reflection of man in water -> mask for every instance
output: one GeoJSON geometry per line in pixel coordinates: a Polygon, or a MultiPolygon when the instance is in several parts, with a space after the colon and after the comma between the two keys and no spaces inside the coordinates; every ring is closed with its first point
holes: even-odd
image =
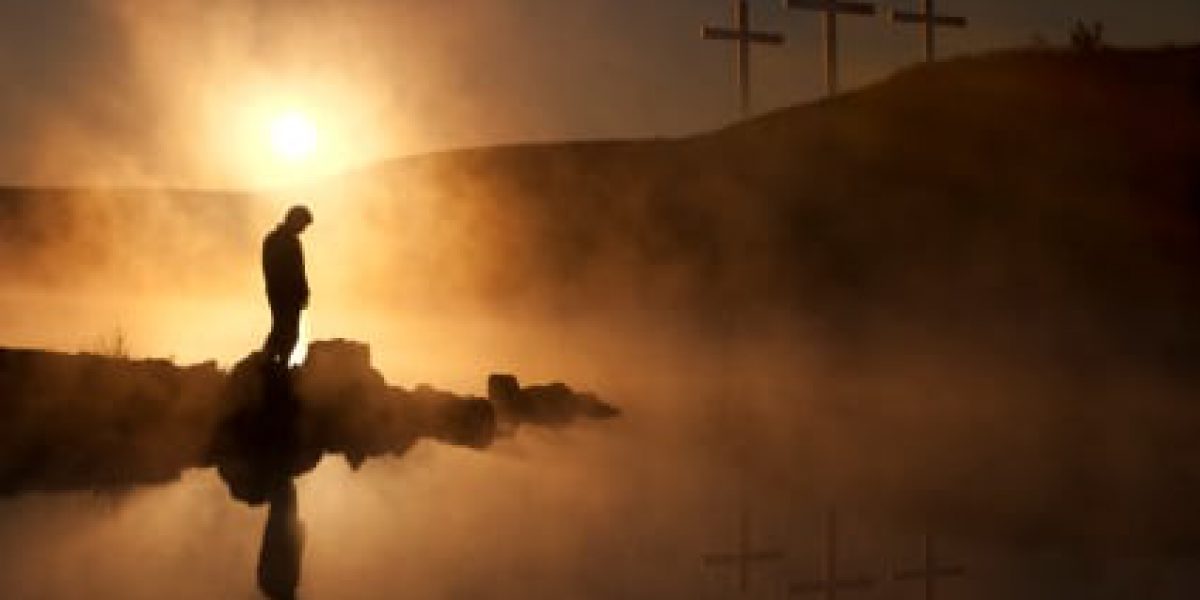
{"type": "Polygon", "coordinates": [[[266,340],[263,351],[269,363],[277,363],[285,366],[299,338],[300,313],[309,303],[309,289],[305,273],[302,249],[298,235],[314,220],[308,208],[298,205],[290,208],[283,221],[263,239],[262,262],[267,294],[272,316],[272,328],[266,340]]]}

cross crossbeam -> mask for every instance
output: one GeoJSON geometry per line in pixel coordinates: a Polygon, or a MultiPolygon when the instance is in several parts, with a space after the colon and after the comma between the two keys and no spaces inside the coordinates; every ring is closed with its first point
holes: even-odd
{"type": "Polygon", "coordinates": [[[744,35],[740,32],[735,30],[706,26],[703,31],[703,39],[716,40],[741,41],[746,38],[751,43],[755,43],[776,45],[784,43],[783,35],[767,32],[759,32],[751,31],[744,35]]]}
{"type": "MultiPolygon", "coordinates": [[[[925,13],[909,13],[894,11],[890,13],[891,21],[906,24],[919,23],[924,24],[929,20],[925,13]]],[[[935,15],[933,21],[935,25],[940,26],[965,28],[969,21],[964,17],[940,15],[935,15]]]]}
{"type": "Polygon", "coordinates": [[[876,15],[876,6],[872,3],[847,0],[786,0],[786,8],[808,10],[867,16],[876,15]]]}
{"type": "Polygon", "coordinates": [[[893,572],[890,578],[894,581],[904,581],[921,580],[924,584],[924,600],[936,600],[937,583],[939,579],[965,575],[965,568],[959,565],[949,566],[939,565],[934,541],[931,535],[927,534],[922,537],[922,568],[903,570],[893,572]]]}
{"type": "Polygon", "coordinates": [[[752,30],[748,0],[732,0],[734,28],[705,26],[702,31],[702,37],[707,40],[736,41],[736,72],[741,114],[744,118],[751,113],[750,60],[750,48],[754,44],[779,46],[786,41],[781,33],[752,30]]]}
{"type": "Polygon", "coordinates": [[[751,521],[749,509],[743,506],[740,514],[738,551],[729,553],[710,554],[703,557],[705,564],[709,566],[719,566],[734,565],[738,568],[739,584],[739,590],[744,593],[749,590],[749,579],[750,571],[754,563],[782,560],[785,556],[782,551],[774,550],[753,550],[751,542],[751,521]]]}
{"type": "Polygon", "coordinates": [[[821,579],[793,584],[789,588],[789,593],[794,595],[803,594],[822,593],[826,600],[837,600],[840,590],[860,590],[872,588],[876,583],[875,579],[866,576],[848,578],[842,577],[839,572],[838,566],[838,539],[837,514],[835,509],[831,509],[826,513],[824,535],[823,575],[821,579]]]}
{"type": "Polygon", "coordinates": [[[856,16],[871,16],[876,14],[876,5],[872,3],[849,0],[784,0],[786,8],[822,12],[824,17],[823,24],[825,75],[828,96],[834,96],[838,90],[838,72],[837,49],[838,39],[837,16],[842,14],[856,16]]]}
{"type": "Polygon", "coordinates": [[[969,25],[966,17],[942,15],[937,14],[935,8],[935,0],[922,0],[922,8],[920,12],[916,12],[893,10],[888,11],[888,20],[893,23],[908,24],[922,24],[925,43],[925,57],[927,62],[933,62],[935,58],[935,43],[936,28],[941,27],[965,28],[969,25]]]}

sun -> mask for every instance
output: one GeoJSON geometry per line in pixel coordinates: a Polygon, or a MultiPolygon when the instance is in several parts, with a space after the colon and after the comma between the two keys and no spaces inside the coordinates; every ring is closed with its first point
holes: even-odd
{"type": "Polygon", "coordinates": [[[310,158],[317,149],[318,137],[317,127],[312,119],[302,112],[293,110],[280,113],[271,120],[268,129],[268,136],[271,149],[277,157],[285,161],[295,163],[302,162],[310,158]]]}

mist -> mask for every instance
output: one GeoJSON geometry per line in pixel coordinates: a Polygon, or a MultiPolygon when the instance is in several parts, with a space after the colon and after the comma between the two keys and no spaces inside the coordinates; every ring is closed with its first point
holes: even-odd
{"type": "MultiPolygon", "coordinates": [[[[177,1],[166,7],[138,1],[50,0],[0,6],[0,84],[5,92],[0,103],[2,182],[11,184],[236,188],[272,186],[389,158],[446,149],[519,142],[685,135],[723,126],[736,111],[736,95],[730,83],[731,48],[698,39],[701,23],[726,23],[730,11],[724,2],[663,1],[632,11],[604,0],[574,2],[466,0],[454,3],[306,0],[285,5],[261,0],[177,1]],[[301,169],[272,159],[261,144],[262,120],[287,107],[312,111],[322,130],[324,150],[320,161],[301,169]]],[[[959,56],[1025,44],[1035,35],[1062,44],[1074,19],[1103,20],[1110,40],[1119,44],[1189,43],[1200,20],[1200,12],[1186,0],[1170,0],[1151,12],[1114,0],[1072,0],[1052,5],[959,0],[953,10],[972,16],[972,27],[940,39],[944,56],[959,56]]],[[[755,26],[781,31],[789,38],[787,46],[754,53],[756,110],[768,111],[821,97],[819,22],[814,16],[768,2],[755,9],[755,26]]],[[[849,89],[877,82],[920,57],[913,31],[855,18],[841,28],[849,52],[843,78],[849,89]]]]}
{"type": "MultiPolygon", "coordinates": [[[[1195,51],[1126,54],[1089,64],[1061,53],[1004,54],[911,71],[863,93],[776,113],[726,130],[680,139],[515,146],[412,157],[270,191],[236,193],[111,187],[6,190],[0,206],[0,338],[2,345],[234,364],[261,343],[269,322],[257,261],[261,237],[293,202],[309,204],[317,220],[303,239],[313,291],[307,337],[365,340],[388,383],[482,394],[487,373],[506,371],[532,381],[562,380],[598,393],[624,410],[619,421],[565,431],[521,430],[483,454],[423,440],[402,457],[376,458],[355,469],[330,455],[296,484],[309,537],[301,590],[308,597],[724,597],[734,589],[733,572],[704,567],[701,556],[734,547],[740,506],[752,506],[755,543],[787,550],[786,560],[754,570],[754,590],[768,597],[818,573],[820,514],[833,503],[845,514],[845,571],[881,574],[891,562],[915,563],[919,534],[936,530],[951,560],[968,563],[971,577],[945,584],[947,592],[972,597],[1062,597],[1155,584],[1181,598],[1200,523],[1188,516],[1196,500],[1194,454],[1197,275],[1196,179],[1195,51]],[[1143,67],[1172,75],[1161,88],[1132,85],[1143,67]],[[935,167],[922,160],[926,149],[948,155],[935,167]],[[997,115],[1032,119],[997,126],[997,115]]],[[[0,500],[0,587],[10,597],[254,597],[252,565],[263,513],[231,500],[212,469],[196,469],[175,482],[114,493],[26,494],[0,500]]]]}

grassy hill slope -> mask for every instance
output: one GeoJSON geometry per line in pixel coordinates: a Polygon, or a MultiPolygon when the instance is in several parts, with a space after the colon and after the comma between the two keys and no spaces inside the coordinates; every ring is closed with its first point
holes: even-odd
{"type": "Polygon", "coordinates": [[[380,223],[401,230],[424,209],[438,213],[428,222],[451,233],[437,253],[414,247],[381,266],[380,276],[409,270],[442,274],[422,281],[424,294],[480,296],[494,306],[549,303],[561,310],[584,310],[602,303],[693,309],[703,316],[732,307],[780,309],[814,315],[840,336],[855,336],[896,321],[1005,337],[1016,327],[1062,344],[1094,332],[1112,342],[1196,357],[1200,278],[1200,49],[1097,53],[1013,52],[913,68],[877,86],[817,104],[793,107],[713,133],[687,139],[524,146],[454,152],[400,161],[356,176],[380,192],[380,223]],[[454,264],[466,256],[475,268],[457,279],[454,264]]]}

